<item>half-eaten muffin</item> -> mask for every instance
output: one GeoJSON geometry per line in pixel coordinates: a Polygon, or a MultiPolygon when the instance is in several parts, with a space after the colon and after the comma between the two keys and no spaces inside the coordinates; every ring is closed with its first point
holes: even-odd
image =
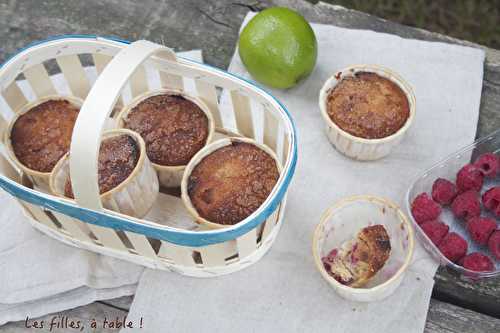
{"type": "Polygon", "coordinates": [[[361,287],[367,284],[372,277],[384,266],[390,255],[391,247],[389,235],[383,225],[373,225],[362,229],[355,239],[347,241],[338,249],[333,249],[327,256],[322,259],[325,268],[329,274],[342,284],[352,287],[361,287]]]}

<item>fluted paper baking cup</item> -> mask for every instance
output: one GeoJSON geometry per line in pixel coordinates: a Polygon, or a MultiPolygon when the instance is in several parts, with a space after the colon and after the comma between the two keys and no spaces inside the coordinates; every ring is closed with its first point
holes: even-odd
{"type": "MultiPolygon", "coordinates": [[[[141,218],[147,214],[156,200],[159,192],[159,184],[157,175],[153,167],[146,154],[145,143],[138,133],[132,131],[127,129],[115,129],[103,133],[103,139],[121,135],[128,135],[134,139],[140,151],[138,162],[131,174],[120,184],[108,191],[100,195],[103,206],[108,209],[137,218],[141,218]]],[[[50,188],[53,193],[61,197],[65,197],[64,192],[66,182],[69,176],[69,152],[57,163],[52,172],[50,178],[50,188]]]]}
{"type": "Polygon", "coordinates": [[[73,105],[80,109],[83,103],[82,99],[72,96],[50,95],[29,103],[22,107],[16,114],[14,118],[10,121],[9,126],[5,134],[4,140],[7,152],[10,158],[21,170],[24,173],[30,178],[34,185],[43,190],[49,192],[49,180],[51,172],[41,172],[30,168],[26,166],[21,162],[20,162],[15,154],[12,146],[11,135],[12,129],[15,123],[19,118],[19,117],[28,112],[35,107],[43,103],[51,100],[55,101],[60,100],[64,100],[69,102],[73,105]]]}
{"type": "Polygon", "coordinates": [[[362,302],[378,301],[392,294],[400,284],[411,261],[414,249],[414,232],[411,224],[408,219],[398,206],[388,200],[374,196],[365,195],[346,198],[341,200],[328,209],[322,216],[313,236],[313,245],[312,250],[315,263],[322,276],[334,289],[339,295],[346,299],[362,302]],[[391,249],[389,258],[385,264],[370,280],[366,286],[356,288],[342,284],[328,274],[321,261],[332,249],[339,248],[347,241],[354,239],[363,228],[377,224],[382,224],[390,237],[391,249]]]}

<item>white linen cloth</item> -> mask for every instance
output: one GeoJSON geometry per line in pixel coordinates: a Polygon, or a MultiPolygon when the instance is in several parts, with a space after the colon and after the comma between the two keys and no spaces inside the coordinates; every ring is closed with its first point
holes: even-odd
{"type": "MultiPolygon", "coordinates": [[[[0,275],[0,325],[12,321],[24,320],[27,316],[34,318],[91,303],[97,300],[109,299],[134,294],[139,279],[143,271],[143,267],[120,260],[71,247],[40,233],[31,227],[18,202],[0,188],[0,267],[3,271],[0,275]]],[[[67,83],[59,73],[52,77],[56,90],[60,93],[68,93],[67,83]]],[[[202,61],[201,50],[180,52],[179,55],[198,61],[202,61]]],[[[20,87],[30,100],[34,99],[33,92],[21,81],[20,87]]],[[[94,68],[85,68],[91,82],[95,80],[96,73],[94,68]]]]}
{"type": "MultiPolygon", "coordinates": [[[[483,75],[484,51],[477,49],[448,44],[405,39],[392,35],[362,30],[351,30],[328,25],[312,24],[320,46],[318,60],[314,73],[298,86],[287,91],[271,91],[291,112],[298,130],[299,161],[289,192],[283,227],[272,249],[260,262],[242,271],[222,277],[207,279],[188,278],[169,272],[146,270],[141,279],[129,315],[130,320],[144,319],[144,325],[140,332],[160,332],[166,328],[174,332],[265,332],[423,332],[437,265],[419,245],[402,284],[391,297],[377,303],[355,303],[340,298],[315,269],[311,252],[312,233],[323,211],[336,201],[344,197],[358,194],[371,194],[386,197],[405,207],[404,198],[412,177],[448,154],[473,141],[477,126],[483,75]],[[334,149],[327,140],[318,105],[319,90],[326,79],[340,69],[349,65],[362,63],[377,64],[391,68],[404,77],[414,89],[417,103],[416,119],[402,143],[387,158],[372,162],[357,162],[343,156],[334,149]]],[[[228,71],[250,78],[236,52],[228,71]]],[[[250,12],[245,22],[254,14],[250,12]]]]}

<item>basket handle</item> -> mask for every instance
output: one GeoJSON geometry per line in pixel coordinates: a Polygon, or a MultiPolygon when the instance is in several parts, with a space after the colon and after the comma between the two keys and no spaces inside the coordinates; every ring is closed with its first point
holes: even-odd
{"type": "Polygon", "coordinates": [[[109,116],[124,86],[137,68],[152,55],[170,61],[176,61],[175,53],[167,47],[144,40],[140,40],[128,45],[116,55],[111,60],[97,79],[84,102],[80,111],[73,130],[70,152],[69,166],[74,196],[77,203],[82,207],[99,211],[103,209],[100,198],[98,182],[98,155],[103,128],[106,120],[109,116]]]}

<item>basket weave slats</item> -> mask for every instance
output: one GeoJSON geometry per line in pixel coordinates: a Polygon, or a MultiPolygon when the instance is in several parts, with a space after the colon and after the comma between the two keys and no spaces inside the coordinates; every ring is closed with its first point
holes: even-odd
{"type": "Polygon", "coordinates": [[[176,90],[182,90],[184,87],[184,83],[182,77],[183,76],[169,74],[163,71],[159,71],[160,80],[162,88],[168,88],[176,90]]]}
{"type": "Polygon", "coordinates": [[[225,243],[215,244],[209,245],[199,249],[201,260],[207,268],[223,266],[225,265],[225,256],[226,254],[224,250],[225,248],[225,243]]]}
{"type": "Polygon", "coordinates": [[[277,150],[277,144],[279,129],[278,122],[276,118],[269,112],[265,112],[264,115],[264,144],[265,144],[275,151],[277,150]]]}
{"type": "Polygon", "coordinates": [[[277,223],[280,219],[280,215],[284,205],[282,203],[279,208],[275,210],[272,214],[266,221],[263,225],[263,228],[261,234],[261,242],[267,242],[271,233],[274,229],[277,223]]]}
{"type": "Polygon", "coordinates": [[[96,237],[99,243],[103,245],[119,251],[124,251],[124,252],[128,251],[126,246],[120,238],[117,233],[110,229],[105,227],[97,226],[91,226],[91,231],[96,237]]]}
{"type": "MultiPolygon", "coordinates": [[[[104,54],[98,53],[94,53],[93,52],[92,57],[94,64],[94,66],[98,75],[103,71],[106,66],[112,59],[112,57],[104,54]]],[[[121,95],[116,102],[115,108],[119,109],[124,106],[123,105],[123,100],[121,95]]]]}
{"type": "Polygon", "coordinates": [[[106,54],[97,53],[93,53],[92,56],[94,64],[95,67],[98,74],[102,73],[107,64],[112,60],[112,56],[104,55],[106,54]]]}
{"type": "Polygon", "coordinates": [[[21,201],[21,205],[25,210],[26,215],[30,217],[47,226],[47,227],[55,230],[58,229],[57,227],[44,210],[39,207],[40,206],[33,205],[27,202],[21,201]]]}
{"type": "Polygon", "coordinates": [[[57,212],[53,211],[52,214],[56,220],[60,223],[63,229],[72,237],[81,241],[89,242],[93,241],[90,235],[90,230],[87,225],[83,223],[78,220],[57,212]]]}
{"type": "Polygon", "coordinates": [[[282,162],[283,164],[287,161],[289,157],[290,147],[290,142],[287,136],[283,136],[283,140],[282,147],[283,145],[282,152],[282,162]]]}
{"type": "Polygon", "coordinates": [[[130,83],[131,93],[133,98],[149,90],[148,87],[147,82],[146,71],[144,67],[145,66],[139,66],[132,75],[130,79],[130,83]]]}
{"type": "Polygon", "coordinates": [[[22,108],[22,106],[26,105],[28,102],[21,90],[15,82],[12,82],[4,91],[3,89],[2,95],[5,100],[10,107],[13,112],[16,112],[22,108]]]}
{"type": "Polygon", "coordinates": [[[145,256],[149,258],[156,258],[156,254],[155,251],[146,237],[140,234],[135,233],[131,232],[125,232],[125,233],[127,237],[130,241],[136,253],[140,255],[145,256]]]}
{"type": "Polygon", "coordinates": [[[90,90],[90,84],[87,78],[78,55],[69,55],[67,56],[63,56],[56,58],[57,63],[61,70],[64,76],[68,83],[70,89],[73,95],[85,100],[85,98],[90,90]]]}
{"type": "Polygon", "coordinates": [[[52,81],[49,76],[47,71],[42,64],[38,64],[28,68],[23,72],[32,89],[38,98],[42,98],[46,96],[52,95],[56,95],[57,93],[52,81]]]}
{"type": "Polygon", "coordinates": [[[252,230],[237,239],[237,244],[238,252],[240,259],[244,258],[250,255],[255,251],[257,244],[256,242],[257,238],[256,229],[252,229],[252,230]]]}
{"type": "Polygon", "coordinates": [[[220,111],[218,106],[218,102],[217,93],[214,85],[205,82],[201,80],[196,80],[195,83],[198,94],[198,96],[209,108],[211,110],[215,125],[216,128],[223,127],[220,111]]]}
{"type": "Polygon", "coordinates": [[[193,256],[193,251],[191,248],[185,247],[176,246],[170,243],[161,241],[161,246],[159,252],[159,256],[166,259],[172,263],[176,263],[180,266],[185,267],[195,267],[196,265],[193,256]]]}
{"type": "MultiPolygon", "coordinates": [[[[282,175],[268,202],[246,220],[234,226],[218,230],[208,230],[195,224],[186,212],[181,199],[168,194],[160,193],[156,205],[143,220],[98,207],[84,207],[75,190],[76,202],[44,193],[36,186],[30,190],[31,181],[3,151],[0,157],[0,186],[18,198],[33,226],[50,236],[70,245],[126,260],[152,268],[170,270],[196,277],[211,277],[229,273],[245,268],[259,260],[267,251],[275,240],[283,220],[286,191],[296,163],[296,145],[293,125],[283,106],[262,90],[245,81],[216,69],[179,58],[167,49],[147,42],[134,43],[130,49],[140,53],[142,46],[159,51],[146,57],[144,62],[130,63],[136,68],[131,71],[123,90],[117,90],[116,96],[109,96],[109,91],[92,92],[105,73],[117,67],[116,56],[129,47],[126,42],[90,36],[68,36],[37,44],[22,51],[0,68],[0,93],[9,109],[0,111],[0,134],[3,139],[11,118],[27,105],[45,97],[58,94],[50,75],[46,65],[55,62],[67,84],[66,89],[71,95],[85,100],[79,118],[90,109],[86,100],[101,94],[103,100],[115,97],[115,102],[107,116],[100,114],[103,126],[115,126],[112,118],[134,97],[154,89],[164,88],[185,91],[188,81],[193,81],[188,87],[194,87],[193,96],[203,100],[210,109],[218,132],[214,137],[241,136],[254,139],[273,149],[283,166],[282,175]],[[92,82],[80,59],[83,54],[92,62],[98,77],[96,82],[92,82]],[[221,109],[218,98],[218,89],[225,89],[230,102],[221,109]],[[148,80],[148,72],[153,72],[159,79],[159,87],[148,80]],[[34,94],[23,92],[24,86],[28,86],[34,94]]],[[[86,157],[80,156],[80,161],[87,162],[86,157]]],[[[114,83],[110,82],[104,87],[112,87],[114,83]]],[[[96,127],[101,122],[96,118],[96,127]]]]}
{"type": "Polygon", "coordinates": [[[255,138],[255,134],[251,109],[250,100],[247,96],[243,95],[237,91],[231,91],[231,98],[232,104],[234,111],[236,123],[239,133],[244,136],[251,138],[255,138]]]}

